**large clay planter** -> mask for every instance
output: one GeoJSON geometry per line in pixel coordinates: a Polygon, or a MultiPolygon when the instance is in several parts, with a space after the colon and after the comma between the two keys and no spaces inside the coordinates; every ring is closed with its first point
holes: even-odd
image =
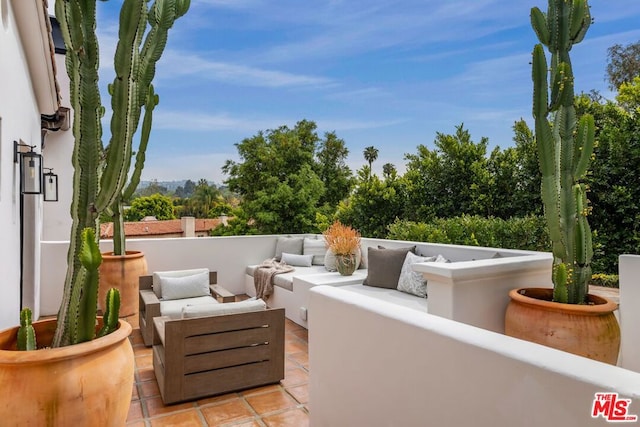
{"type": "Polygon", "coordinates": [[[614,365],[617,363],[620,345],[620,328],[613,312],[617,309],[617,304],[605,298],[590,294],[588,296],[589,304],[564,304],[551,301],[553,289],[541,288],[522,288],[510,291],[509,296],[511,300],[507,308],[505,319],[505,334],[511,336],[544,345],[614,365]]]}
{"type": "Polygon", "coordinates": [[[115,288],[119,290],[121,299],[120,313],[120,317],[124,317],[134,315],[138,313],[139,301],[139,276],[147,274],[147,264],[143,252],[137,251],[126,251],[126,255],[115,255],[111,252],[102,254],[102,263],[100,267],[100,278],[98,303],[100,309],[104,311],[105,298],[107,293],[110,288],[115,288]]]}
{"type": "MultiPolygon", "coordinates": [[[[53,349],[48,348],[25,352],[16,350],[17,326],[0,332],[0,419],[1,425],[24,426],[70,426],[74,427],[95,426],[124,426],[129,411],[134,375],[134,354],[128,338],[132,330],[129,324],[121,320],[118,330],[104,337],[80,344],[53,349]]],[[[38,346],[45,347],[50,344],[57,322],[55,318],[34,323],[38,346]]]]}

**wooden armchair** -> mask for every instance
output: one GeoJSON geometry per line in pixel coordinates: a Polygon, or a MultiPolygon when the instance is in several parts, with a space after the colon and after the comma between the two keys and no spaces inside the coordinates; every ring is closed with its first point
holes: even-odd
{"type": "MultiPolygon", "coordinates": [[[[152,288],[153,284],[153,275],[145,275],[139,277],[139,325],[145,346],[151,346],[158,342],[154,337],[154,329],[153,318],[161,316],[160,301],[158,297],[152,288]]],[[[234,302],[235,296],[217,284],[217,272],[209,272],[209,282],[213,298],[222,302],[234,302]]]]}
{"type": "Polygon", "coordinates": [[[157,316],[154,320],[158,344],[153,345],[153,364],[155,374],[164,403],[169,404],[278,382],[284,378],[284,308],[242,313],[180,319],[172,319],[157,316]]]}

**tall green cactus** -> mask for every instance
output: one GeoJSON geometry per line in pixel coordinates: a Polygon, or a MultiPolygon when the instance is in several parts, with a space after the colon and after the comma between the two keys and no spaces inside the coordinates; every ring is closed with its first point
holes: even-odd
{"type": "Polygon", "coordinates": [[[143,107],[145,115],[141,145],[132,177],[134,181],[139,180],[144,161],[144,151],[151,123],[151,111],[158,101],[151,84],[155,74],[156,64],[165,48],[169,29],[177,19],[186,13],[190,5],[190,0],[155,0],[148,6],[149,0],[124,0],[120,11],[119,36],[114,59],[116,77],[110,87],[112,115],[110,127],[111,138],[107,146],[103,147],[101,119],[106,109],[102,105],[98,85],[99,51],[96,33],[96,0],[56,0],[55,9],[67,50],[66,66],[70,81],[70,101],[74,111],[73,130],[75,141],[72,158],[74,170],[71,211],[72,225],[63,297],[58,316],[58,325],[52,345],[57,347],[90,340],[95,336],[95,322],[98,268],[100,264],[94,252],[97,248],[98,217],[102,213],[119,205],[129,176],[132,158],[133,137],[138,127],[143,107]]]}
{"type": "Polygon", "coordinates": [[[531,10],[531,24],[540,42],[534,47],[532,66],[533,92],[533,113],[540,169],[542,176],[541,194],[544,206],[544,212],[552,243],[553,261],[552,279],[554,284],[553,301],[577,304],[585,302],[591,270],[592,247],[591,232],[587,221],[588,207],[585,185],[580,182],[585,176],[592,156],[594,143],[594,118],[586,114],[577,121],[574,103],[574,79],[569,52],[573,45],[582,41],[591,23],[591,17],[587,0],[549,0],[546,14],[536,7],[531,10]],[[551,65],[547,64],[543,44],[551,52],[551,65]]]}

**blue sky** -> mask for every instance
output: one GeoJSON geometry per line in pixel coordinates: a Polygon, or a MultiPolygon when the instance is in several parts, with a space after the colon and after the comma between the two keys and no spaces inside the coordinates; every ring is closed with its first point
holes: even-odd
{"type": "MultiPolygon", "coordinates": [[[[388,161],[404,172],[404,154],[415,153],[419,143],[432,147],[436,132],[452,133],[461,122],[470,130],[474,142],[488,136],[490,148],[512,146],[512,124],[521,117],[531,123],[530,53],[536,40],[529,24],[529,10],[534,4],[546,10],[547,1],[499,0],[367,0],[193,0],[189,13],[176,23],[156,76],[156,90],[161,97],[155,116],[143,179],[171,180],[204,178],[221,183],[225,178],[220,169],[227,159],[237,160],[236,143],[261,131],[294,124],[303,118],[317,122],[319,134],[334,130],[345,142],[350,152],[348,163],[354,171],[364,164],[363,149],[371,144],[380,150],[373,170],[379,172],[388,161]]],[[[594,21],[585,40],[572,51],[577,91],[597,90],[611,98],[605,79],[606,49],[615,43],[626,44],[640,40],[640,0],[590,0],[594,21]]],[[[112,79],[112,60],[120,1],[98,2],[102,84],[112,79]]]]}

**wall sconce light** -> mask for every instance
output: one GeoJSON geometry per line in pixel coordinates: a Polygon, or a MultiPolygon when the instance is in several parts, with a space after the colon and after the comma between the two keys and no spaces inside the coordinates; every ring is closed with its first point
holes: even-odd
{"type": "Polygon", "coordinates": [[[32,146],[14,141],[14,163],[20,163],[21,191],[22,194],[42,194],[42,156],[34,151],[35,146],[32,146]],[[26,146],[30,150],[28,151],[23,150],[26,146]]]}
{"type": "Polygon", "coordinates": [[[53,173],[53,168],[43,168],[48,171],[43,174],[43,180],[44,184],[43,191],[44,196],[43,198],[45,202],[58,202],[58,175],[53,173]]]}

